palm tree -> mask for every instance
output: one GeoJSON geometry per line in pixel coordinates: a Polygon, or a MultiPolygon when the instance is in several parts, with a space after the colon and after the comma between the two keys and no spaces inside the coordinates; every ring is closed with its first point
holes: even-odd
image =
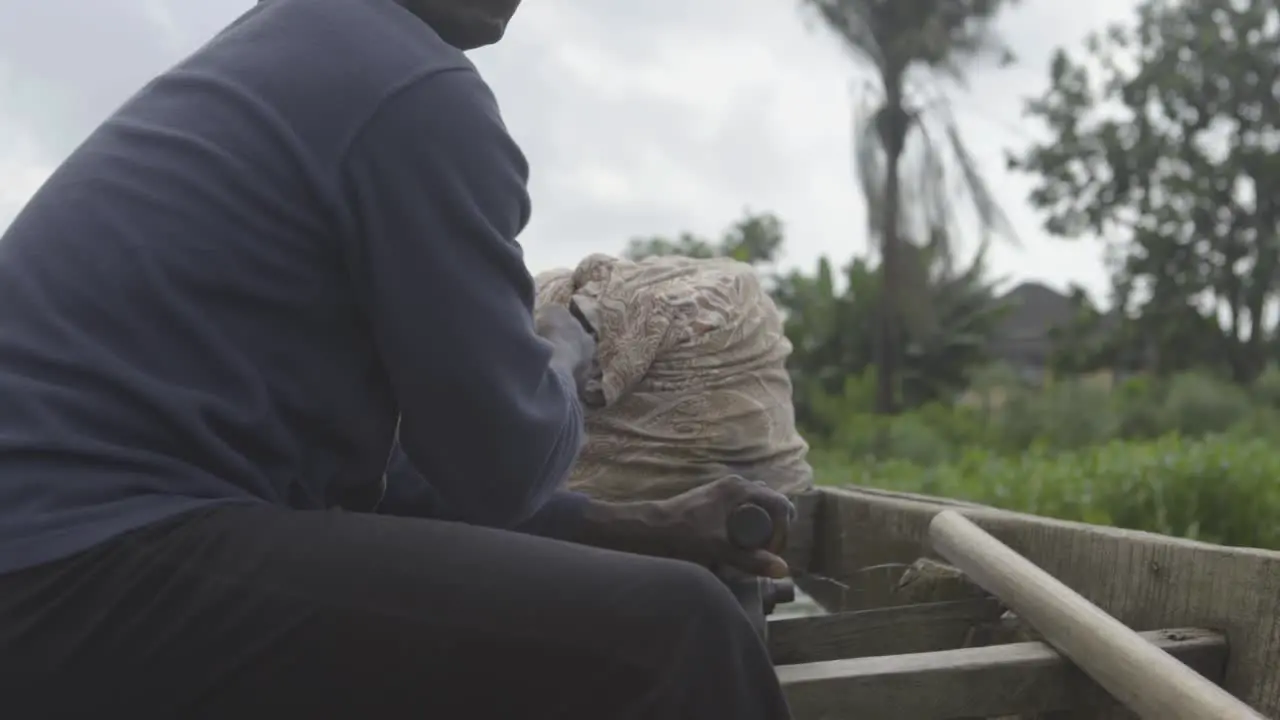
{"type": "Polygon", "coordinates": [[[948,272],[955,269],[957,227],[956,199],[966,197],[975,214],[980,235],[977,263],[993,236],[1018,241],[961,138],[937,81],[947,78],[963,84],[965,63],[994,53],[1005,64],[1012,61],[1009,51],[992,32],[991,21],[1001,8],[1017,0],[801,0],[873,76],[874,102],[864,102],[854,116],[855,168],[867,204],[870,234],[880,253],[882,280],[875,347],[878,380],[876,410],[887,415],[895,412],[898,357],[897,327],[901,322],[915,326],[918,334],[933,322],[927,303],[912,302],[931,274],[926,262],[940,262],[948,272]],[[903,170],[915,170],[904,178],[903,170]]]}

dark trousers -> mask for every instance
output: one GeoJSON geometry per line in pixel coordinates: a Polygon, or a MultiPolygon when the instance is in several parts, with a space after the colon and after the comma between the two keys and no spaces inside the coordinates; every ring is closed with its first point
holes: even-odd
{"type": "Polygon", "coordinates": [[[685,563],[623,554],[458,524],[339,512],[299,512],[252,505],[202,511],[133,532],[66,560],[0,577],[0,715],[18,720],[52,718],[226,718],[478,719],[783,720],[790,716],[766,651],[728,590],[707,570],[685,563]]]}

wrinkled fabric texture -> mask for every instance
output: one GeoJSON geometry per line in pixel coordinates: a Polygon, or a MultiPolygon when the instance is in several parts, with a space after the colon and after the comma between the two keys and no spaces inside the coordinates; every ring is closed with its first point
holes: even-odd
{"type": "Polygon", "coordinates": [[[795,428],[791,383],[784,364],[793,347],[783,333],[782,316],[750,266],[733,260],[662,257],[633,262],[595,253],[574,268],[544,272],[537,277],[537,305],[575,303],[598,336],[596,372],[580,390],[586,411],[587,441],[569,481],[569,488],[605,500],[659,499],[672,496],[736,471],[790,495],[812,487],[812,470],[806,460],[808,447],[795,428]]]}

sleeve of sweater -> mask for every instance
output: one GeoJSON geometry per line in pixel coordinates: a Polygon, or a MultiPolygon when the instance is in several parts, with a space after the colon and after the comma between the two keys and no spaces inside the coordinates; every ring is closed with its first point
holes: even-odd
{"type": "MultiPolygon", "coordinates": [[[[458,515],[416,468],[397,444],[393,450],[386,472],[386,490],[377,509],[378,514],[425,518],[452,521],[460,520],[458,515]]],[[[585,495],[567,491],[556,491],[531,517],[511,528],[522,533],[563,540],[572,540],[577,536],[587,499],[585,495]]]]}
{"type": "Polygon", "coordinates": [[[506,130],[491,91],[472,68],[431,73],[407,85],[386,100],[351,144],[341,177],[355,230],[348,253],[355,287],[401,411],[399,447],[459,521],[511,529],[527,523],[558,490],[577,457],[583,441],[582,415],[573,381],[551,367],[552,347],[535,333],[532,315],[534,286],[516,238],[530,217],[526,161],[506,130]]]}

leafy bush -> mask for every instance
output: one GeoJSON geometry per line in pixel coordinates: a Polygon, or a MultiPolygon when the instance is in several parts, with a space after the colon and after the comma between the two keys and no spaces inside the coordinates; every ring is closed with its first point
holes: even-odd
{"type": "Polygon", "coordinates": [[[819,483],[852,484],[963,499],[1008,509],[1064,519],[1136,529],[1230,545],[1280,549],[1280,449],[1264,439],[1242,440],[1221,435],[1193,441],[1174,435],[1147,442],[1116,442],[1069,452],[1054,452],[1042,448],[1011,456],[972,448],[952,462],[927,465],[899,459],[851,463],[825,451],[813,457],[819,483]]]}
{"type": "Polygon", "coordinates": [[[1113,385],[1078,379],[1061,380],[1044,389],[1028,387],[1008,373],[990,372],[956,405],[931,404],[889,419],[870,414],[867,379],[851,377],[842,396],[824,398],[819,405],[826,432],[810,434],[819,482],[862,485],[964,499],[1034,514],[1202,539],[1212,542],[1280,549],[1280,370],[1271,369],[1247,390],[1205,375],[1187,374],[1166,379],[1132,378],[1113,385]]]}
{"type": "Polygon", "coordinates": [[[1037,446],[1060,450],[1072,450],[1108,441],[1114,437],[1118,426],[1110,405],[1110,395],[1106,390],[1085,382],[1057,383],[1044,391],[1023,391],[1010,396],[997,419],[999,425],[996,431],[1001,439],[1000,448],[1014,452],[1037,446]]]}
{"type": "Polygon", "coordinates": [[[1185,374],[1176,376],[1171,380],[1164,401],[1164,417],[1167,428],[1191,436],[1222,432],[1249,418],[1254,408],[1247,393],[1237,386],[1199,374],[1185,374]]]}
{"type": "Polygon", "coordinates": [[[1131,439],[1153,439],[1165,433],[1168,425],[1162,405],[1163,398],[1162,385],[1151,378],[1140,376],[1123,380],[1115,387],[1111,400],[1111,405],[1116,418],[1116,429],[1119,437],[1131,439]]]}
{"type": "Polygon", "coordinates": [[[820,422],[807,433],[814,444],[843,452],[851,459],[904,459],[927,464],[953,459],[974,446],[1003,454],[1017,454],[1036,448],[1047,451],[1072,451],[1120,440],[1149,440],[1171,434],[1195,439],[1214,434],[1231,433],[1241,437],[1280,437],[1280,372],[1262,378],[1257,387],[1247,390],[1209,376],[1189,373],[1162,380],[1139,377],[1121,381],[1112,387],[1100,379],[1067,379],[1042,388],[1028,387],[1014,376],[987,373],[961,401],[951,405],[934,403],[888,419],[871,414],[872,381],[869,376],[848,377],[842,395],[820,397],[811,404],[820,422]]]}
{"type": "Polygon", "coordinates": [[[1280,366],[1272,362],[1256,380],[1252,389],[1252,394],[1256,401],[1273,410],[1280,410],[1280,366]]]}

